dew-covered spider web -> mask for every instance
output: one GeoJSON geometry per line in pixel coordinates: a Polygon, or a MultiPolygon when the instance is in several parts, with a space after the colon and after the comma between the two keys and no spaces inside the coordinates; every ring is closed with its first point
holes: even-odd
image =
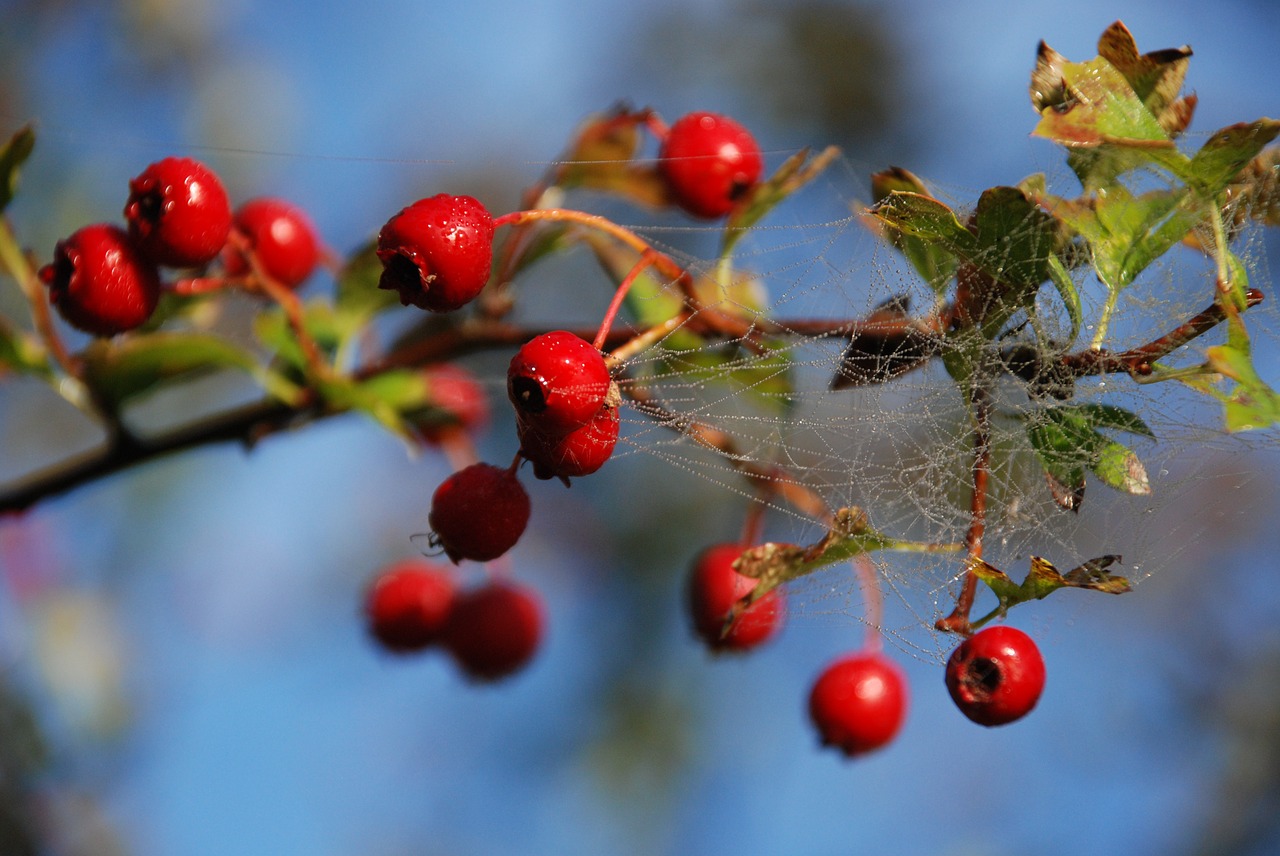
{"type": "MultiPolygon", "coordinates": [[[[739,240],[729,265],[714,260],[722,233],[715,227],[633,224],[637,232],[708,284],[705,310],[747,320],[751,333],[735,337],[706,333],[697,313],[623,364],[623,440],[614,456],[646,455],[767,509],[769,538],[810,545],[824,536],[827,527],[789,497],[791,486],[835,509],[860,509],[879,534],[936,550],[871,552],[887,605],[884,631],[892,643],[932,658],[954,644],[931,627],[953,607],[966,566],[964,546],[973,516],[975,423],[962,386],[949,372],[945,351],[919,361],[913,338],[897,339],[883,352],[847,360],[852,325],[869,318],[924,319],[956,295],[954,280],[938,295],[868,217],[868,168],[843,157],[739,240]]],[[[1274,430],[1228,433],[1219,401],[1177,379],[1141,383],[1125,372],[1084,375],[1064,384],[1028,373],[1018,356],[1088,352],[1107,298],[1088,263],[1069,272],[1079,292],[1081,324],[1073,339],[1072,320],[1057,289],[1047,283],[1037,291],[1033,311],[1017,311],[1002,325],[989,350],[1007,363],[993,369],[983,557],[1020,583],[1036,555],[1065,572],[1099,556],[1118,556],[1109,570],[1138,584],[1198,541],[1218,517],[1257,511],[1232,505],[1233,487],[1266,469],[1264,450],[1275,448],[1274,430]],[[1150,431],[1102,429],[1097,433],[1127,449],[1128,484],[1113,488],[1090,471],[1072,501],[1052,486],[1027,430],[1042,407],[1122,407],[1150,431]],[[1202,514],[1169,518],[1165,510],[1203,502],[1202,514]]],[[[1214,262],[1196,247],[1174,246],[1119,296],[1099,346],[1117,353],[1155,341],[1214,305],[1214,262]]],[[[1231,246],[1266,299],[1246,312],[1256,363],[1264,375],[1275,366],[1276,319],[1264,233],[1244,228],[1231,246]]],[[[846,561],[786,584],[793,607],[809,615],[865,616],[862,594],[846,561]]],[[[1159,360],[1158,371],[1172,373],[1204,363],[1206,350],[1225,341],[1220,322],[1159,360]]],[[[929,192],[961,215],[971,211],[979,192],[926,182],[929,192]]],[[[646,301],[670,301],[675,287],[668,280],[632,298],[630,324],[649,313],[646,301]]],[[[1048,190],[1068,198],[1080,192],[1065,166],[1047,177],[1048,190]]],[[[980,585],[975,620],[997,605],[993,594],[980,585]]]]}

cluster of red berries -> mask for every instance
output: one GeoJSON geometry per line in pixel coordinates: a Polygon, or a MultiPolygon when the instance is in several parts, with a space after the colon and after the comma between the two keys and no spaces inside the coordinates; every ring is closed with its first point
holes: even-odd
{"type": "MultiPolygon", "coordinates": [[[[571,332],[555,330],[527,341],[509,362],[506,393],[516,413],[519,451],[511,467],[476,462],[455,471],[434,492],[428,517],[432,542],[453,562],[489,562],[504,556],[524,534],[532,503],[517,474],[521,462],[528,461],[536,478],[568,480],[596,473],[611,456],[618,442],[620,394],[601,349],[571,332]]],[[[396,291],[402,303],[438,313],[457,311],[475,299],[490,281],[496,221],[484,206],[472,197],[439,194],[413,202],[388,220],[377,237],[376,252],[382,266],[379,288],[396,291]]],[[[713,113],[688,114],[663,132],[660,170],[675,202],[698,217],[723,217],[760,180],[763,164],[755,139],[737,123],[713,113]]],[[[441,639],[469,673],[493,677],[509,670],[485,671],[480,652],[493,649],[496,630],[466,629],[472,615],[485,615],[462,600],[455,606],[438,572],[396,570],[383,575],[374,587],[368,609],[375,637],[390,650],[418,649],[441,639]]],[[[427,370],[434,415],[446,418],[417,426],[424,442],[440,444],[472,429],[486,418],[483,393],[461,368],[441,366],[427,370]]],[[[752,608],[751,615],[721,639],[710,617],[705,636],[723,647],[749,647],[771,634],[781,616],[781,595],[774,594],[752,608]]],[[[705,613],[727,612],[741,593],[725,578],[707,583],[701,596],[705,613]]],[[[536,644],[536,632],[515,634],[529,643],[526,657],[536,644]]]]}
{"type": "Polygon", "coordinates": [[[412,654],[439,645],[447,651],[465,674],[479,681],[497,680],[521,670],[534,656],[542,637],[543,617],[541,602],[533,591],[508,581],[494,579],[468,590],[460,591],[451,569],[421,560],[404,560],[380,572],[367,593],[365,608],[370,634],[387,650],[399,654],[412,654]]]}
{"type": "Polygon", "coordinates": [[[247,201],[233,213],[227,193],[217,175],[203,163],[187,158],[169,157],[151,164],[128,184],[130,192],[123,211],[127,228],[104,222],[86,226],[56,244],[52,261],[40,269],[39,277],[49,291],[50,301],[70,325],[96,336],[110,336],[138,328],[149,320],[163,294],[159,268],[188,269],[203,268],[220,257],[229,277],[243,276],[254,267],[287,288],[295,288],[311,274],[320,259],[320,245],[313,227],[301,209],[279,199],[263,198],[247,201]]]}

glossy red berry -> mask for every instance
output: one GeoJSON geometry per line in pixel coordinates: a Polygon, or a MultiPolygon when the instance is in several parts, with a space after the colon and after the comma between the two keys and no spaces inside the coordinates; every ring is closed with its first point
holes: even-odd
{"type": "Polygon", "coordinates": [[[371,633],[384,648],[397,654],[420,650],[438,641],[442,636],[454,604],[456,588],[452,575],[445,569],[420,560],[405,560],[390,567],[378,575],[368,593],[366,601],[366,614],[371,633]]]}
{"type": "Polygon", "coordinates": [[[434,493],[429,514],[429,523],[433,531],[431,542],[442,547],[449,558],[456,563],[464,559],[490,561],[504,554],[516,543],[526,527],[531,511],[531,504],[527,493],[512,471],[484,463],[477,463],[456,472],[444,481],[434,493]]]}
{"type": "Polygon", "coordinates": [[[602,407],[588,423],[564,433],[546,432],[523,420],[518,423],[518,435],[520,442],[520,452],[533,466],[535,476],[540,479],[581,477],[596,472],[611,456],[618,440],[620,423],[617,407],[602,407]]]}
{"type": "Polygon", "coordinates": [[[1018,629],[1003,624],[981,630],[960,644],[950,656],[945,672],[946,684],[953,700],[966,717],[983,726],[997,726],[1019,720],[1034,708],[1042,692],[1045,679],[1045,666],[1037,646],[1029,636],[1018,629]]]}
{"type": "Polygon", "coordinates": [[[392,217],[382,228],[377,241],[377,254],[384,267],[378,287],[399,292],[401,303],[437,312],[452,311],[468,303],[482,290],[490,275],[494,229],[492,217],[483,205],[472,197],[441,194],[417,201],[392,217]]]}
{"type": "Polygon", "coordinates": [[[495,581],[462,595],[456,603],[447,627],[444,644],[464,671],[473,678],[480,680],[496,680],[522,669],[535,654],[541,640],[543,621],[542,608],[536,593],[509,582],[495,581]]]}
{"type": "Polygon", "coordinates": [[[814,684],[809,697],[809,713],[824,745],[832,746],[851,758],[882,748],[896,736],[905,718],[908,704],[908,693],[905,678],[894,663],[878,653],[859,653],[838,660],[826,668],[814,684]]]}
{"type": "MultiPolygon", "coordinates": [[[[287,288],[295,288],[309,277],[319,263],[321,248],[315,228],[303,210],[283,200],[274,198],[258,198],[246,202],[235,211],[233,228],[248,246],[265,274],[287,288]]],[[[228,247],[223,256],[227,274],[237,276],[248,272],[251,266],[241,251],[228,247]]]]}
{"type": "Polygon", "coordinates": [[[553,331],[529,340],[514,356],[508,368],[508,394],[520,420],[545,433],[565,433],[593,421],[607,402],[611,378],[602,353],[589,342],[568,331],[553,331]]]}
{"type": "Polygon", "coordinates": [[[426,414],[414,424],[423,441],[436,446],[458,432],[473,433],[481,428],[489,419],[488,401],[483,389],[472,374],[459,366],[447,363],[431,366],[424,371],[429,405],[426,414]]]}
{"type": "Polygon", "coordinates": [[[130,182],[130,194],[124,210],[129,232],[138,245],[156,264],[180,268],[201,266],[214,259],[224,246],[231,226],[231,213],[228,195],[215,173],[202,163],[193,159],[170,157],[152,164],[130,182]]]}
{"type": "Polygon", "coordinates": [[[679,205],[694,216],[711,219],[721,217],[728,213],[739,199],[759,181],[763,171],[763,161],[759,147],[750,132],[732,119],[708,111],[687,114],[673,124],[661,147],[660,170],[679,205]]]}
{"type": "Polygon", "coordinates": [[[108,336],[134,329],[149,319],[159,300],[161,285],[155,264],[141,253],[125,231],[113,225],[95,224],[80,229],[56,245],[52,262],[39,270],[39,278],[49,290],[50,301],[68,323],[81,330],[98,336],[108,336]]]}
{"type": "Polygon", "coordinates": [[[734,605],[756,587],[758,580],[739,573],[733,568],[733,563],[745,550],[742,545],[726,543],[712,546],[703,551],[694,563],[688,585],[688,600],[695,632],[710,649],[717,652],[746,651],[766,642],[780,629],[785,617],[785,601],[780,589],[775,589],[757,601],[741,614],[729,630],[725,633],[725,623],[734,605]]]}

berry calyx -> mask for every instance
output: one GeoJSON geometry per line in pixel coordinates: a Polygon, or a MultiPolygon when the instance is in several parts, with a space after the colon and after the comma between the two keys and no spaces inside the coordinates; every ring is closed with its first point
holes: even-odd
{"type": "Polygon", "coordinates": [[[473,197],[439,194],[418,201],[399,212],[386,223],[379,234],[376,252],[384,267],[378,288],[398,291],[402,305],[413,305],[435,312],[453,311],[471,301],[483,288],[489,278],[492,261],[493,220],[486,208],[473,197]]]}
{"type": "Polygon", "coordinates": [[[504,554],[516,543],[526,527],[531,511],[529,497],[513,471],[484,463],[477,463],[456,472],[444,481],[434,493],[428,519],[433,532],[430,542],[443,548],[447,556],[456,563],[464,559],[490,561],[504,554]]]}
{"type": "Polygon", "coordinates": [[[384,648],[395,653],[406,653],[423,649],[436,642],[442,637],[455,601],[456,587],[452,576],[447,570],[420,560],[406,560],[393,565],[378,575],[368,593],[366,600],[366,615],[371,633],[384,648]]]}
{"type": "Polygon", "coordinates": [[[588,423],[564,433],[546,432],[524,421],[518,422],[518,435],[520,442],[520,455],[532,463],[535,476],[540,479],[581,477],[596,472],[611,457],[618,439],[620,427],[619,413],[616,407],[602,407],[588,423]]]}
{"type": "MultiPolygon", "coordinates": [[[[320,260],[320,244],[314,227],[304,211],[291,203],[275,198],[258,198],[246,202],[236,210],[233,220],[233,228],[254,255],[263,272],[285,287],[295,288],[309,277],[320,260]]],[[[228,247],[222,256],[227,273],[233,276],[246,274],[251,268],[242,251],[228,247]]]]}
{"type": "Polygon", "coordinates": [[[730,212],[738,200],[759,181],[763,171],[763,161],[758,144],[748,130],[730,118],[709,112],[695,112],[680,118],[671,127],[660,149],[660,170],[679,205],[694,216],[710,219],[721,217],[730,212]]]}
{"type": "Polygon", "coordinates": [[[810,693],[809,712],[824,745],[834,747],[849,757],[864,755],[888,744],[897,734],[906,716],[908,697],[906,681],[899,668],[880,653],[864,652],[842,658],[828,666],[817,679],[810,693]]]}
{"type": "Polygon", "coordinates": [[[56,245],[51,263],[41,267],[38,277],[49,290],[50,301],[69,324],[85,332],[100,336],[109,336],[136,328],[149,319],[159,300],[161,285],[155,264],[142,253],[124,230],[109,224],[95,224],[80,229],[56,245]]]}
{"type": "Polygon", "coordinates": [[[201,266],[213,260],[224,246],[231,226],[231,211],[228,195],[216,174],[201,162],[188,158],[169,157],[151,164],[129,183],[130,195],[124,209],[129,233],[144,253],[159,265],[181,268],[201,266]]]}
{"type": "Polygon", "coordinates": [[[541,602],[533,591],[509,582],[495,581],[463,594],[456,603],[446,630],[444,644],[461,668],[474,679],[489,681],[507,676],[523,668],[535,654],[541,640],[543,621],[541,602]]]}
{"type": "Polygon", "coordinates": [[[564,433],[589,424],[605,405],[609,395],[611,377],[602,353],[593,345],[575,334],[565,331],[553,331],[538,336],[523,345],[510,362],[508,370],[508,395],[520,419],[546,433],[564,433]]]}
{"type": "Polygon", "coordinates": [[[727,543],[710,546],[698,556],[692,568],[688,584],[688,602],[695,632],[713,652],[742,652],[754,648],[770,639],[781,628],[785,615],[785,601],[780,589],[773,590],[747,608],[726,632],[726,622],[735,604],[755,588],[758,580],[736,572],[732,563],[742,554],[744,547],[738,544],[727,543]]]}
{"type": "Polygon", "coordinates": [[[415,429],[422,440],[431,445],[439,445],[453,435],[460,433],[474,433],[487,422],[489,414],[488,402],[483,390],[471,373],[458,366],[446,363],[428,367],[423,374],[427,386],[428,410],[422,417],[414,419],[415,429]]]}
{"type": "Polygon", "coordinates": [[[1045,678],[1044,662],[1036,644],[1027,634],[1013,627],[1001,625],[984,629],[967,639],[954,650],[947,663],[945,675],[946,685],[953,700],[963,714],[976,723],[986,726],[997,726],[1013,722],[1028,714],[1036,705],[1043,689],[1045,678]]]}

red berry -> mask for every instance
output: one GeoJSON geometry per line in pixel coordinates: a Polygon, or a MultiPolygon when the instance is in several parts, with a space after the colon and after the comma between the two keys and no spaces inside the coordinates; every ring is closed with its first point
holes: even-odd
{"type": "Polygon", "coordinates": [[[960,644],[952,653],[946,667],[946,684],[952,698],[963,714],[976,723],[987,726],[1003,725],[1020,719],[1034,708],[1042,692],[1045,679],[1045,665],[1036,644],[1028,635],[1013,627],[999,625],[982,630],[960,644]]]}
{"type": "Polygon", "coordinates": [[[494,680],[516,672],[528,663],[538,648],[543,626],[542,606],[533,591],[508,582],[495,581],[462,595],[457,602],[448,623],[444,643],[462,669],[475,679],[494,680]]]}
{"type": "Polygon", "coordinates": [[[602,353],[589,342],[568,331],[553,331],[529,340],[514,356],[508,368],[508,394],[521,420],[546,433],[564,433],[588,424],[596,417],[608,398],[611,378],[602,353]]]}
{"type": "Polygon", "coordinates": [[[143,255],[124,230],[110,224],[97,224],[84,227],[57,243],[51,263],[41,268],[39,278],[49,288],[50,300],[66,321],[81,330],[95,335],[106,336],[128,331],[141,325],[149,319],[159,300],[161,285],[154,262],[143,255]]]}
{"type": "Polygon", "coordinates": [[[859,653],[838,660],[826,668],[814,684],[809,699],[810,716],[821,737],[823,744],[835,747],[850,757],[866,754],[887,745],[898,732],[905,718],[908,699],[906,681],[896,665],[879,653],[859,653]]]}
{"type": "Polygon", "coordinates": [[[216,174],[203,164],[192,159],[170,157],[152,164],[130,182],[130,195],[124,210],[130,234],[142,250],[158,264],[173,267],[193,267],[203,265],[215,258],[225,244],[231,225],[231,210],[228,196],[216,174]]]}
{"type": "Polygon", "coordinates": [[[699,112],[686,115],[674,123],[662,145],[660,169],[679,205],[694,216],[711,219],[726,215],[742,196],[759,181],[763,171],[763,160],[758,146],[750,132],[733,120],[713,113],[699,112]]]}
{"type": "Polygon", "coordinates": [[[489,414],[488,402],[483,389],[472,375],[461,367],[448,363],[431,366],[425,370],[429,408],[427,415],[415,424],[420,437],[429,444],[438,445],[450,435],[459,432],[475,432],[487,422],[489,414]]]}
{"type": "Polygon", "coordinates": [[[418,560],[404,560],[380,573],[367,594],[366,613],[372,635],[389,651],[400,653],[420,650],[441,639],[455,600],[455,585],[450,572],[432,564],[418,560]]]}
{"type": "Polygon", "coordinates": [[[580,477],[594,473],[611,457],[619,435],[620,420],[617,407],[602,407],[590,422],[565,433],[547,433],[524,421],[517,423],[521,455],[532,463],[535,476],[540,479],[580,477]]]}
{"type": "Polygon", "coordinates": [[[456,563],[461,560],[490,561],[504,554],[516,543],[526,527],[531,511],[529,496],[512,471],[484,463],[477,463],[456,472],[444,481],[434,493],[428,519],[433,531],[432,543],[441,546],[450,559],[456,563]]]}
{"type": "Polygon", "coordinates": [[[776,633],[784,621],[785,601],[780,590],[773,590],[746,609],[726,633],[725,623],[734,605],[756,587],[758,580],[739,573],[731,566],[744,550],[741,545],[725,543],[709,547],[700,554],[693,567],[688,586],[689,602],[695,632],[714,652],[745,651],[764,643],[776,633]]]}
{"type": "MultiPolygon", "coordinates": [[[[244,203],[235,213],[232,227],[244,238],[264,273],[288,288],[294,288],[311,276],[320,259],[320,244],[314,227],[304,211],[286,201],[274,198],[257,198],[244,203]]],[[[227,273],[236,276],[247,273],[251,267],[242,253],[229,247],[223,257],[227,273]]]]}
{"type": "Polygon", "coordinates": [[[452,311],[466,304],[480,292],[489,278],[492,261],[493,221],[485,207],[472,197],[441,194],[417,201],[393,217],[383,226],[377,241],[377,254],[384,267],[379,288],[398,291],[402,303],[437,312],[452,311]]]}

